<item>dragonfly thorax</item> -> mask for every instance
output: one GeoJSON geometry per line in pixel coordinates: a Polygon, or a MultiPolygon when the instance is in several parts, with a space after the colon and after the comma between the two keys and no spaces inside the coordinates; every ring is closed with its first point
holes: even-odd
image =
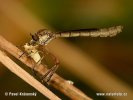
{"type": "Polygon", "coordinates": [[[28,54],[31,54],[37,52],[37,45],[35,46],[31,45],[28,43],[27,43],[23,46],[25,50],[28,54]]]}
{"type": "Polygon", "coordinates": [[[41,63],[38,61],[40,61],[41,57],[37,49],[38,46],[36,44],[35,46],[31,45],[28,43],[27,42],[24,46],[25,51],[26,51],[31,58],[37,63],[41,63]]]}

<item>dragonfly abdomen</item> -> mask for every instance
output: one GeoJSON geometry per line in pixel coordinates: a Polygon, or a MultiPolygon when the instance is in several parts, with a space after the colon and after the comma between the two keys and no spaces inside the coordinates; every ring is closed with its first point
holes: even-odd
{"type": "Polygon", "coordinates": [[[71,31],[61,32],[55,34],[56,37],[74,37],[83,36],[88,37],[86,36],[95,37],[105,37],[109,36],[110,37],[114,36],[119,33],[121,32],[123,27],[121,26],[116,26],[107,28],[93,29],[87,29],[75,30],[71,31]]]}

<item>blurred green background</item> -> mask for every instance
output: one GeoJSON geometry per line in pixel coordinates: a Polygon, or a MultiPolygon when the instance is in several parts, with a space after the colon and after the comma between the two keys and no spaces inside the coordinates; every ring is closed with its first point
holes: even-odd
{"type": "MultiPolygon", "coordinates": [[[[10,41],[16,45],[21,45],[28,41],[29,41],[30,37],[29,32],[33,33],[42,28],[47,28],[56,31],[60,31],[78,29],[93,28],[108,27],[118,25],[123,25],[124,27],[123,32],[112,38],[106,37],[108,38],[100,38],[82,37],[65,39],[61,40],[66,42],[72,46],[77,48],[77,51],[82,51],[85,55],[85,56],[89,57],[102,66],[103,69],[107,70],[108,73],[115,76],[119,80],[120,80],[124,83],[123,87],[129,87],[132,91],[133,80],[133,33],[132,35],[133,30],[132,25],[133,27],[133,1],[129,0],[53,0],[55,1],[49,0],[6,0],[4,1],[0,0],[0,34],[4,36],[8,41],[10,41]]],[[[117,99],[114,97],[102,96],[96,96],[96,92],[107,92],[104,88],[103,84],[109,84],[109,88],[113,84],[106,82],[106,79],[102,79],[97,73],[98,72],[94,73],[90,76],[88,76],[88,79],[83,77],[87,77],[88,73],[84,72],[84,66],[77,67],[81,72],[85,73],[84,76],[78,72],[73,73],[74,70],[72,66],[70,69],[63,59],[59,57],[61,64],[57,72],[61,76],[65,78],[73,81],[75,86],[77,87],[90,97],[91,97],[95,100],[100,100],[117,99]],[[94,79],[98,77],[102,80],[98,82],[93,87],[91,80],[89,80],[89,77],[93,77],[94,79]],[[102,86],[99,88],[95,87],[97,86],[102,86]]],[[[15,75],[13,74],[6,68],[2,65],[0,65],[0,98],[8,100],[26,99],[30,99],[37,100],[37,99],[42,100],[47,99],[43,95],[38,92],[15,75]],[[37,97],[5,97],[4,94],[5,91],[10,91],[15,92],[19,91],[32,92],[34,91],[38,93],[37,97]]],[[[58,91],[50,87],[49,88],[56,94],[64,100],[68,100],[70,99],[58,91]]],[[[54,45],[51,44],[50,49],[51,47],[52,51],[59,52],[54,49],[54,45]]],[[[69,53],[69,57],[75,59],[74,55],[69,53]]],[[[123,99],[124,100],[130,100],[132,99],[127,97],[123,99]]],[[[86,66],[87,70],[89,71],[90,66],[86,66]]],[[[122,99],[118,96],[117,100],[122,100],[122,99]]],[[[73,61],[74,63],[76,65],[76,61],[73,61]]],[[[22,65],[19,61],[18,64],[22,65]]],[[[25,69],[28,70],[30,73],[30,69],[25,69]]],[[[120,90],[119,92],[125,92],[120,90]]],[[[12,57],[15,61],[17,60],[12,57]]],[[[64,49],[60,47],[59,49],[64,49]]],[[[84,61],[80,61],[81,63],[84,61]]]]}

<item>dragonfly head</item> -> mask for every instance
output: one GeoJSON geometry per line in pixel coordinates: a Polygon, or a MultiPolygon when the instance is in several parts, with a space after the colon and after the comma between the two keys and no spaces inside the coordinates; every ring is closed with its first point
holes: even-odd
{"type": "Polygon", "coordinates": [[[42,45],[46,45],[54,38],[54,34],[49,30],[45,29],[38,31],[36,34],[38,38],[37,41],[38,39],[38,44],[42,45]]]}
{"type": "Polygon", "coordinates": [[[54,38],[54,34],[50,31],[46,29],[42,29],[40,30],[33,35],[34,34],[30,34],[32,38],[32,40],[30,42],[31,45],[46,45],[54,38]]]}

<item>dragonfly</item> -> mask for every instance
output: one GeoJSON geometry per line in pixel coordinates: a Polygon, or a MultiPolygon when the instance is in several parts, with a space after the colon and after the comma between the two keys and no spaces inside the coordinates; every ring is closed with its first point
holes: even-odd
{"type": "MultiPolygon", "coordinates": [[[[59,65],[59,60],[50,52],[45,48],[49,43],[51,41],[54,39],[62,37],[66,38],[73,37],[111,37],[115,36],[119,33],[122,32],[123,26],[119,25],[120,26],[116,26],[105,28],[98,28],[86,29],[74,30],[68,31],[56,32],[46,29],[41,29],[34,34],[31,34],[32,39],[31,39],[29,43],[27,43],[23,46],[25,50],[28,55],[29,56],[36,62],[36,66],[37,65],[41,64],[41,62],[44,57],[43,55],[42,58],[40,53],[50,55],[50,56],[53,60],[54,62],[54,66],[50,68],[42,78],[43,81],[48,82],[51,78],[57,69],[58,69],[59,65]],[[37,49],[42,48],[42,50],[40,51],[37,49]]],[[[33,69],[33,71],[35,67],[34,65],[33,69]]]]}

